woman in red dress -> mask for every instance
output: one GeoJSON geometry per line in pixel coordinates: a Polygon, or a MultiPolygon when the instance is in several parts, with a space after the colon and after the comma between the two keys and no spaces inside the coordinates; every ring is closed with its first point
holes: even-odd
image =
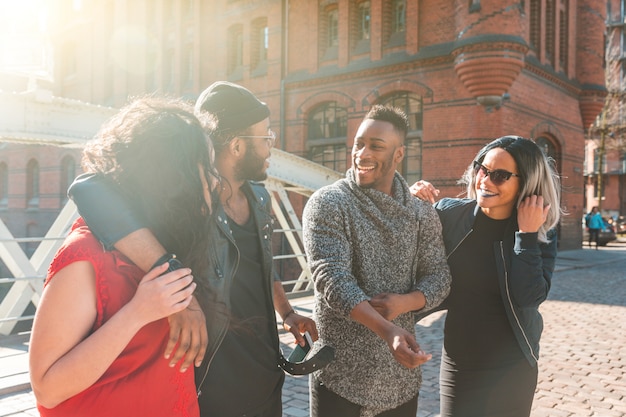
{"type": "MultiPolygon", "coordinates": [[[[199,417],[193,370],[180,369],[180,362],[172,368],[163,355],[169,334],[168,316],[186,308],[196,287],[190,268],[177,268],[176,258],[166,260],[146,274],[118,251],[105,249],[82,220],[78,219],[51,264],[33,325],[30,347],[30,368],[31,382],[41,416],[128,416],[199,417]]],[[[95,139],[86,146],[83,156],[83,167],[87,172],[110,176],[132,200],[155,235],[200,277],[208,266],[209,224],[211,210],[210,187],[215,178],[212,163],[212,153],[207,135],[210,121],[200,121],[189,106],[178,101],[144,98],[131,103],[104,125],[95,139]]]]}

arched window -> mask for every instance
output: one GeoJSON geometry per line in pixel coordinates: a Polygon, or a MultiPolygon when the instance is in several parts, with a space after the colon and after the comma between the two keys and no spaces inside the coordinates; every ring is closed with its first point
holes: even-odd
{"type": "Polygon", "coordinates": [[[269,44],[267,18],[263,17],[254,20],[251,25],[252,29],[251,34],[252,38],[250,43],[251,53],[251,67],[252,71],[265,69],[267,64],[268,44],[269,44]]]}
{"type": "Polygon", "coordinates": [[[27,179],[26,188],[26,198],[27,208],[37,208],[39,205],[39,164],[35,159],[31,159],[27,164],[26,181],[27,179]]]}
{"type": "Polygon", "coordinates": [[[324,139],[341,138],[346,139],[347,131],[347,110],[339,105],[335,102],[331,102],[320,105],[310,113],[309,122],[308,136],[309,140],[318,139],[324,139]]]}
{"type": "Polygon", "coordinates": [[[335,102],[329,102],[321,105],[312,110],[308,119],[308,132],[307,147],[309,150],[309,159],[339,172],[345,172],[346,168],[347,150],[346,144],[347,136],[347,110],[339,105],[335,102]]]}
{"type": "Polygon", "coordinates": [[[387,47],[392,47],[405,44],[406,30],[406,0],[394,0],[387,2],[383,2],[383,17],[382,21],[383,27],[383,44],[387,47]]]}
{"type": "Polygon", "coordinates": [[[370,39],[370,23],[371,19],[370,8],[370,1],[363,1],[358,4],[356,20],[356,35],[357,41],[370,39]]]}
{"type": "Polygon", "coordinates": [[[409,92],[398,92],[387,96],[380,100],[380,104],[397,107],[404,111],[407,115],[409,119],[410,132],[418,131],[422,131],[422,100],[420,96],[409,92]]]}
{"type": "Polygon", "coordinates": [[[393,33],[405,32],[406,28],[406,0],[394,0],[392,8],[392,24],[391,28],[393,33]]]}
{"type": "Polygon", "coordinates": [[[544,25],[545,29],[545,43],[544,47],[545,53],[545,60],[550,64],[554,66],[555,46],[555,26],[554,22],[555,16],[555,9],[554,0],[545,0],[545,21],[544,25]]]}
{"type": "Polygon", "coordinates": [[[421,178],[422,174],[421,169],[422,145],[422,119],[423,115],[422,108],[422,100],[420,96],[409,92],[399,92],[384,97],[380,102],[380,104],[396,107],[401,109],[407,114],[409,121],[409,129],[405,143],[405,156],[399,171],[410,185],[421,178]]]}
{"type": "Polygon", "coordinates": [[[569,13],[567,1],[560,1],[558,8],[558,22],[559,26],[558,37],[559,59],[559,65],[558,70],[567,73],[569,54],[568,36],[569,28],[569,13]]]}
{"type": "Polygon", "coordinates": [[[242,71],[243,61],[243,26],[240,24],[234,24],[228,30],[228,42],[227,40],[228,55],[227,70],[229,75],[237,74],[242,71]]]}
{"type": "Polygon", "coordinates": [[[319,22],[319,55],[321,61],[335,60],[338,56],[339,34],[339,14],[337,4],[333,4],[321,10],[319,22]]]}
{"type": "Polygon", "coordinates": [[[61,203],[64,204],[68,201],[67,191],[70,185],[73,181],[75,177],[75,167],[76,165],[73,157],[68,155],[63,158],[61,162],[60,189],[60,195],[61,203]]]}
{"type": "Polygon", "coordinates": [[[338,41],[339,21],[338,12],[338,8],[333,9],[328,11],[327,18],[326,17],[327,25],[327,40],[328,38],[327,47],[337,47],[339,42],[338,41]]]}
{"type": "Polygon", "coordinates": [[[529,34],[530,46],[541,63],[549,65],[559,72],[568,73],[569,59],[569,0],[530,0],[529,34]]]}
{"type": "Polygon", "coordinates": [[[352,19],[352,28],[350,36],[351,44],[354,56],[366,53],[370,50],[370,30],[371,16],[370,1],[362,1],[358,3],[352,19]]]}
{"type": "Polygon", "coordinates": [[[560,152],[553,140],[545,136],[540,136],[535,140],[536,144],[540,147],[544,154],[549,157],[554,161],[554,167],[557,172],[561,172],[561,157],[560,152]]]}
{"type": "Polygon", "coordinates": [[[0,208],[6,208],[8,205],[8,167],[6,163],[2,162],[0,165],[0,208]]]}
{"type": "Polygon", "coordinates": [[[541,4],[541,0],[530,0],[530,45],[532,49],[534,49],[538,58],[541,54],[541,19],[540,21],[541,16],[540,12],[541,4]]]}

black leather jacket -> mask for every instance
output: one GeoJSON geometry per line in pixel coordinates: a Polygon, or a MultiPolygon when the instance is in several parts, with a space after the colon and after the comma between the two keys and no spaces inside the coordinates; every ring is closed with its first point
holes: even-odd
{"type": "MultiPolygon", "coordinates": [[[[198,299],[205,312],[211,312],[206,316],[209,341],[202,366],[196,368],[196,384],[199,396],[211,362],[228,329],[230,320],[230,287],[239,263],[240,254],[232,235],[225,212],[220,204],[216,204],[213,215],[212,242],[210,249],[211,264],[206,277],[194,277],[195,280],[205,280],[197,284],[201,286],[207,284],[212,300],[198,299]],[[212,308],[208,308],[209,303],[215,304],[212,308]],[[213,308],[219,305],[223,308],[213,308]]],[[[81,215],[96,237],[102,242],[106,249],[112,249],[114,244],[122,238],[139,229],[146,227],[140,216],[116,190],[115,185],[102,176],[91,174],[83,174],[76,179],[69,189],[68,194],[76,204],[81,215]]],[[[273,222],[270,212],[270,196],[263,184],[247,182],[242,187],[250,204],[251,214],[254,218],[263,255],[263,275],[268,308],[267,317],[275,319],[272,297],[273,289],[273,263],[271,241],[273,222]]],[[[280,353],[279,342],[277,326],[272,326],[275,332],[276,362],[278,367],[280,353]]]]}
{"type": "MultiPolygon", "coordinates": [[[[505,240],[494,243],[494,247],[500,292],[508,319],[520,348],[531,365],[536,367],[539,355],[539,342],[543,328],[543,320],[537,308],[547,298],[555,265],[557,250],[556,231],[552,230],[548,233],[549,243],[542,243],[537,240],[537,233],[519,233],[515,212],[506,228],[505,240]]],[[[442,223],[444,242],[448,258],[472,231],[475,218],[479,209],[475,200],[444,198],[435,204],[442,223]]],[[[445,300],[438,309],[442,310],[447,308],[445,300]]]]}
{"type": "MultiPolygon", "coordinates": [[[[234,240],[222,205],[217,205],[214,214],[214,218],[216,226],[213,230],[213,235],[212,255],[215,261],[207,278],[213,294],[217,297],[216,301],[226,307],[225,312],[216,312],[207,317],[207,326],[209,340],[204,360],[201,366],[196,369],[196,384],[199,396],[201,394],[202,386],[206,378],[212,360],[228,329],[230,319],[227,313],[230,309],[230,287],[238,266],[240,254],[234,240]]],[[[268,307],[267,318],[275,318],[272,296],[273,292],[273,262],[271,242],[271,237],[273,229],[273,221],[269,210],[270,198],[269,193],[262,184],[246,182],[242,188],[250,203],[251,213],[257,226],[257,233],[263,253],[262,274],[264,279],[266,303],[268,307]]],[[[277,325],[271,326],[274,332],[273,339],[275,343],[276,361],[278,367],[280,353],[279,339],[277,325]]],[[[204,308],[206,312],[214,309],[204,308]]]]}

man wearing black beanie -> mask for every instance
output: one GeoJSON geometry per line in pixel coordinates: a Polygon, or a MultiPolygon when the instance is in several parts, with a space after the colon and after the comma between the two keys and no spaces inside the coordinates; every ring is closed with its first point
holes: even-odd
{"type": "MultiPolygon", "coordinates": [[[[169,321],[172,331],[166,353],[172,367],[182,358],[181,371],[194,362],[201,415],[222,417],[239,416],[282,417],[281,395],[284,373],[277,365],[280,357],[275,311],[282,317],[285,329],[293,334],[299,344],[304,345],[303,333],[307,331],[317,340],[317,328],[310,318],[297,314],[292,308],[272,268],[270,195],[263,185],[256,182],[266,179],[269,159],[276,138],[270,128],[268,107],[244,87],[220,80],[201,93],[196,103],[196,112],[209,112],[216,117],[216,127],[211,137],[215,153],[215,163],[221,178],[213,192],[218,194],[220,203],[214,209],[215,248],[212,252],[213,272],[206,281],[197,276],[199,287],[210,287],[207,291],[210,296],[197,298],[204,310],[213,312],[206,320],[199,309],[189,311],[169,321]],[[225,306],[227,313],[221,314],[219,309],[205,307],[207,303],[225,306]]],[[[70,188],[70,195],[77,205],[81,214],[95,235],[109,248],[115,247],[146,271],[172,258],[150,231],[143,226],[141,215],[128,206],[108,179],[91,177],[79,177],[70,188]]]]}

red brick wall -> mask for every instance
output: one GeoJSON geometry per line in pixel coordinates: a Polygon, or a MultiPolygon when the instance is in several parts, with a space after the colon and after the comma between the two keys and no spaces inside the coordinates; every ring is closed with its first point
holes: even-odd
{"type": "Polygon", "coordinates": [[[80,166],[80,149],[63,148],[51,146],[35,145],[0,144],[2,148],[0,152],[0,162],[6,163],[8,168],[8,205],[0,210],[0,217],[5,223],[13,235],[17,237],[26,237],[28,232],[32,236],[43,237],[64,205],[66,190],[61,190],[61,160],[68,155],[73,157],[76,164],[76,175],[82,172],[80,166]],[[30,160],[36,160],[39,165],[39,204],[35,207],[27,207],[27,188],[26,184],[27,170],[27,165],[30,160]]]}
{"type": "MultiPolygon", "coordinates": [[[[548,136],[561,152],[560,159],[563,178],[563,206],[571,214],[562,221],[562,247],[574,247],[579,244],[580,234],[579,218],[582,214],[582,168],[584,137],[575,82],[560,82],[554,76],[542,77],[528,62],[509,90],[510,100],[499,109],[488,111],[471,96],[454,71],[454,62],[451,56],[443,54],[435,60],[419,59],[419,52],[413,61],[396,64],[390,62],[382,70],[374,59],[378,58],[377,49],[370,57],[370,64],[361,65],[349,59],[349,51],[339,51],[339,57],[348,57],[348,62],[340,61],[335,69],[303,74],[308,69],[315,68],[309,49],[317,50],[315,34],[306,31],[314,17],[308,19],[295,12],[291,20],[297,28],[290,31],[289,48],[290,71],[300,76],[298,82],[287,83],[286,130],[282,136],[289,138],[286,145],[289,151],[303,152],[306,141],[306,112],[316,104],[332,98],[349,103],[348,146],[361,118],[369,108],[372,91],[381,91],[392,80],[407,80],[393,85],[399,91],[406,90],[415,91],[415,82],[432,92],[432,98],[424,102],[422,176],[440,186],[444,196],[455,196],[464,191],[456,182],[477,151],[487,142],[502,135],[513,134],[528,137],[548,136]]],[[[514,8],[506,9],[510,2],[490,2],[477,13],[468,13],[467,3],[432,1],[419,2],[407,1],[407,16],[419,16],[419,25],[407,19],[407,32],[419,40],[418,52],[429,48],[446,47],[461,32],[467,37],[478,35],[512,35],[528,39],[528,21],[514,8]]],[[[598,48],[602,47],[594,33],[586,43],[598,48]]],[[[408,55],[413,37],[407,35],[406,50],[408,55]]],[[[590,68],[602,64],[597,59],[588,63],[590,68]]],[[[570,47],[575,47],[577,37],[569,37],[570,47]]],[[[388,59],[383,50],[382,61],[388,59]]],[[[372,12],[380,10],[373,6],[372,12]]]]}
{"type": "MultiPolygon", "coordinates": [[[[553,68],[532,50],[525,50],[522,69],[507,89],[510,98],[498,109],[487,109],[479,104],[456,74],[455,58],[461,47],[478,43],[485,50],[495,50],[503,57],[508,57],[510,48],[529,48],[529,2],[523,2],[525,10],[518,10],[522,2],[498,1],[481,1],[479,10],[469,12],[469,1],[443,0],[406,0],[406,31],[403,44],[388,46],[382,41],[384,0],[371,0],[372,17],[370,51],[355,56],[351,46],[349,19],[356,8],[354,0],[250,0],[244,1],[217,0],[199,3],[193,18],[185,20],[179,12],[172,21],[164,10],[154,12],[159,24],[150,26],[162,60],[166,47],[178,50],[191,41],[197,53],[196,75],[192,87],[175,85],[171,93],[192,98],[215,80],[225,79],[246,85],[268,103],[272,111],[272,127],[281,137],[280,148],[299,154],[305,153],[308,111],[326,100],[336,100],[347,107],[349,116],[346,142],[349,146],[361,118],[378,97],[394,91],[408,91],[424,96],[422,163],[423,177],[439,185],[445,195],[457,195],[461,190],[455,183],[478,149],[492,139],[507,134],[550,138],[560,152],[564,197],[563,204],[571,214],[562,221],[562,247],[580,246],[580,217],[583,211],[583,190],[582,165],[585,128],[580,117],[579,98],[586,84],[601,86],[603,82],[602,60],[605,4],[602,0],[569,1],[568,61],[563,68],[553,68]],[[250,22],[259,17],[267,17],[269,29],[268,65],[265,74],[250,71],[250,22]],[[336,60],[323,61],[324,46],[319,44],[320,12],[336,3],[339,11],[339,47],[336,60]],[[227,29],[235,22],[244,26],[244,66],[237,78],[227,73],[227,29]]],[[[59,93],[94,102],[121,105],[129,94],[149,89],[148,77],[153,77],[157,88],[162,88],[164,62],[158,62],[151,73],[143,76],[132,73],[121,64],[115,63],[113,92],[102,79],[112,66],[106,50],[108,32],[96,18],[99,30],[88,30],[78,37],[76,26],[59,35],[59,39],[84,39],[89,41],[81,44],[84,60],[74,81],[68,79],[59,93]]],[[[135,11],[155,7],[148,0],[138,1],[129,9],[115,11],[115,27],[134,22],[135,11]]],[[[93,9],[103,16],[108,3],[102,0],[93,3],[93,9]]],[[[174,62],[174,72],[181,72],[181,62],[174,62]]],[[[132,54],[145,53],[139,47],[132,54]]]]}

